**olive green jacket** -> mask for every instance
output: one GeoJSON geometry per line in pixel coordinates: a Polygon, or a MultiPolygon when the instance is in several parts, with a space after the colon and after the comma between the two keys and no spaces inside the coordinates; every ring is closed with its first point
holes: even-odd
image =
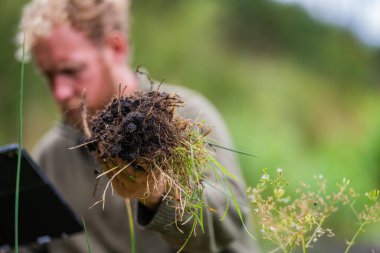
{"type": "MultiPolygon", "coordinates": [[[[130,252],[130,239],[128,219],[124,200],[108,191],[103,211],[102,203],[90,208],[96,201],[100,200],[104,189],[106,181],[100,183],[95,198],[93,194],[95,179],[94,172],[98,166],[93,158],[83,149],[68,150],[81,142],[81,134],[66,124],[60,124],[48,132],[35,148],[34,157],[43,169],[48,177],[79,217],[83,217],[86,223],[91,248],[93,253],[118,252],[130,252]]],[[[216,213],[204,208],[204,233],[198,228],[196,236],[191,238],[183,252],[194,252],[201,253],[216,252],[247,253],[258,252],[255,243],[244,229],[231,200],[226,199],[225,195],[215,188],[219,187],[213,177],[209,176],[205,185],[204,200],[208,206],[216,210],[216,213]],[[220,220],[226,207],[227,200],[231,202],[227,217],[222,221],[220,220]]],[[[182,232],[174,225],[175,215],[174,209],[170,207],[163,201],[156,212],[152,212],[137,202],[132,202],[133,206],[136,240],[136,252],[140,253],[159,252],[157,253],[175,252],[183,245],[192,226],[192,221],[180,226],[182,232]]],[[[213,128],[210,137],[221,145],[227,147],[233,147],[225,125],[216,109],[203,97],[191,90],[177,86],[161,85],[160,89],[169,92],[176,92],[185,101],[185,105],[178,110],[181,117],[203,120],[213,128]]],[[[54,253],[68,252],[73,253],[83,253],[88,252],[86,240],[83,233],[79,233],[68,238],[51,242],[48,246],[49,252],[54,253]]],[[[234,175],[241,179],[241,173],[234,153],[219,148],[215,148],[217,160],[234,175]]],[[[231,180],[231,184],[237,198],[243,203],[240,207],[246,223],[250,222],[248,218],[249,212],[245,196],[245,185],[242,179],[238,181],[231,180]]],[[[150,88],[150,84],[145,76],[139,74],[141,88],[146,90],[150,88]]]]}

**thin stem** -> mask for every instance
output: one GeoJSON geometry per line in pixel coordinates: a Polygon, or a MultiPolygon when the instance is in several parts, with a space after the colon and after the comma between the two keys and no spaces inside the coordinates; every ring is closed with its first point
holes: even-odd
{"type": "Polygon", "coordinates": [[[182,251],[185,247],[189,241],[192,235],[195,234],[196,224],[197,226],[197,221],[198,220],[194,219],[191,230],[189,233],[189,234],[184,243],[181,247],[177,252],[178,253],[182,251]]]}
{"type": "Polygon", "coordinates": [[[15,218],[14,222],[15,226],[15,253],[19,253],[19,240],[18,236],[19,232],[18,227],[19,229],[19,222],[18,224],[19,218],[19,198],[20,184],[21,164],[22,142],[22,137],[23,115],[23,101],[24,79],[24,71],[25,49],[25,35],[24,38],[22,52],[22,58],[21,67],[20,80],[19,103],[19,116],[18,147],[18,151],[17,170],[16,179],[15,202],[15,218]]]}
{"type": "Polygon", "coordinates": [[[360,220],[359,216],[354,206],[356,201],[355,199],[350,205],[350,207],[354,214],[357,219],[360,220]]]}
{"type": "Polygon", "coordinates": [[[357,237],[362,230],[363,230],[364,226],[368,224],[367,222],[363,222],[358,229],[353,237],[348,243],[348,245],[345,251],[343,252],[346,253],[347,253],[354,244],[357,237]]]}
{"type": "Polygon", "coordinates": [[[93,252],[91,250],[90,241],[89,243],[89,238],[88,234],[87,229],[84,218],[82,216],[82,220],[84,228],[85,235],[87,247],[88,247],[88,253],[89,253],[93,252]]]}
{"type": "Polygon", "coordinates": [[[284,247],[284,245],[280,237],[277,233],[277,232],[274,231],[274,239],[272,239],[268,237],[268,239],[274,243],[275,244],[279,246],[284,253],[288,253],[288,251],[286,245],[284,247]]]}
{"type": "Polygon", "coordinates": [[[290,249],[291,249],[295,246],[294,245],[296,242],[298,238],[298,234],[296,234],[292,237],[294,238],[290,241],[289,248],[290,249]]]}
{"type": "Polygon", "coordinates": [[[301,236],[302,243],[302,247],[303,253],[306,253],[306,247],[305,240],[303,232],[301,236]]]}
{"type": "Polygon", "coordinates": [[[127,209],[128,216],[129,222],[130,233],[131,245],[131,253],[135,253],[136,252],[135,247],[135,233],[133,219],[132,209],[131,206],[130,199],[125,199],[125,201],[127,209]]]}
{"type": "Polygon", "coordinates": [[[267,253],[273,253],[278,252],[276,251],[283,249],[280,247],[278,247],[274,249],[267,253]]]}
{"type": "Polygon", "coordinates": [[[316,228],[306,244],[306,247],[309,247],[311,243],[315,237],[316,233],[317,233],[317,229],[321,227],[324,222],[326,218],[324,215],[319,223],[317,223],[317,228],[316,228]]]}

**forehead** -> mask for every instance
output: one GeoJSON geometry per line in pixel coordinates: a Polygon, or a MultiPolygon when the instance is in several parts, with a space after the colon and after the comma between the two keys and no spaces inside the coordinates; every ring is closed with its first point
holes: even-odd
{"type": "Polygon", "coordinates": [[[83,60],[90,57],[95,54],[96,54],[97,48],[91,40],[86,37],[84,33],[77,30],[70,26],[66,25],[64,26],[60,26],[53,28],[49,36],[38,40],[32,49],[32,53],[33,57],[39,66],[44,67],[48,67],[50,64],[58,62],[74,61],[83,60]]]}

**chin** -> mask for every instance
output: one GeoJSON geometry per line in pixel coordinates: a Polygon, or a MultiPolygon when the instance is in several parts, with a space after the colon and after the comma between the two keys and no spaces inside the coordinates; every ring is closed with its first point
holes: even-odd
{"type": "Polygon", "coordinates": [[[70,110],[72,111],[67,111],[67,112],[63,114],[64,122],[68,123],[71,126],[77,129],[81,129],[82,127],[82,119],[81,114],[79,110],[70,110]]]}
{"type": "Polygon", "coordinates": [[[82,128],[82,123],[80,119],[67,118],[67,116],[64,120],[65,124],[66,123],[72,127],[76,129],[77,129],[81,130],[82,128]]]}

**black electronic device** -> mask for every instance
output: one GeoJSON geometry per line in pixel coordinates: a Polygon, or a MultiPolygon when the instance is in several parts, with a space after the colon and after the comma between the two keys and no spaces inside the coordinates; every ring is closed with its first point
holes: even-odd
{"type": "MultiPolygon", "coordinates": [[[[38,165],[34,162],[25,149],[22,148],[19,192],[18,239],[20,246],[36,243],[40,244],[45,243],[57,238],[65,237],[77,232],[82,231],[82,225],[77,217],[48,179],[42,172],[38,165]]],[[[17,143],[0,147],[0,250],[13,248],[15,243],[15,202],[18,149],[17,143]]]]}

